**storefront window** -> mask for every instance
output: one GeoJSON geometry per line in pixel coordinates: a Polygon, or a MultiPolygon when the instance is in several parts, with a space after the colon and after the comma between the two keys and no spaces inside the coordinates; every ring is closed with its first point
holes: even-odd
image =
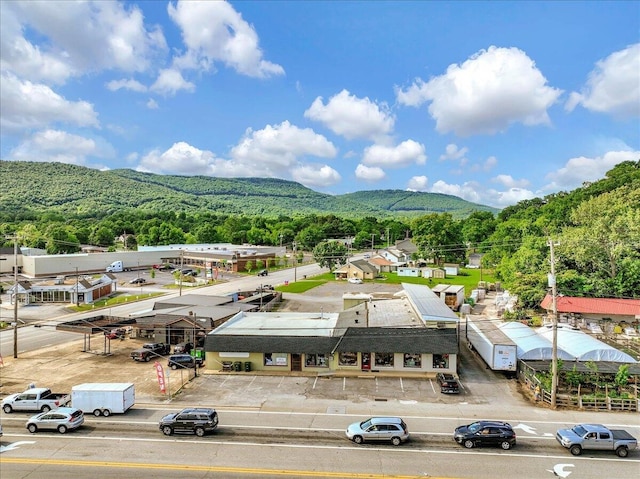
{"type": "Polygon", "coordinates": [[[327,367],[328,365],[327,356],[324,354],[305,354],[306,361],[305,363],[307,367],[327,367]]]}
{"type": "Polygon", "coordinates": [[[287,366],[288,362],[287,359],[288,357],[286,353],[264,353],[264,366],[287,366]]]}
{"type": "Polygon", "coordinates": [[[394,353],[375,353],[375,366],[386,367],[394,367],[394,353]]]}
{"type": "Polygon", "coordinates": [[[434,354],[433,357],[433,368],[445,368],[445,369],[449,368],[449,355],[447,354],[434,354]]]}
{"type": "Polygon", "coordinates": [[[421,355],[419,354],[404,354],[404,367],[411,367],[420,368],[421,366],[421,355]]]}
{"type": "Polygon", "coordinates": [[[353,352],[343,352],[339,353],[339,365],[344,366],[353,366],[357,365],[357,353],[353,352]]]}

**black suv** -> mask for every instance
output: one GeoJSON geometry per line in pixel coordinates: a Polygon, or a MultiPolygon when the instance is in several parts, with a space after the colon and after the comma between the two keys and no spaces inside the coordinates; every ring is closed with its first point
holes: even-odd
{"type": "Polygon", "coordinates": [[[172,413],[165,416],[160,420],[159,429],[166,435],[171,435],[174,433],[193,433],[200,437],[204,436],[205,433],[214,431],[217,427],[218,423],[218,417],[217,413],[214,409],[206,408],[188,408],[176,413],[172,413]]]}
{"type": "Polygon", "coordinates": [[[472,448],[478,446],[499,446],[506,451],[516,445],[516,434],[509,423],[497,421],[478,421],[471,424],[459,427],[455,429],[454,436],[455,441],[467,448],[472,448]]]}
{"type": "Polygon", "coordinates": [[[268,274],[268,270],[264,269],[260,271],[257,274],[257,276],[267,276],[268,274]]]}
{"type": "Polygon", "coordinates": [[[168,364],[170,368],[175,370],[181,368],[194,368],[197,364],[200,368],[203,364],[202,358],[195,358],[188,354],[174,354],[170,356],[169,355],[168,364]]]}
{"type": "Polygon", "coordinates": [[[444,373],[437,373],[437,379],[440,386],[441,393],[450,394],[458,394],[460,391],[458,382],[456,378],[452,374],[444,373]]]}

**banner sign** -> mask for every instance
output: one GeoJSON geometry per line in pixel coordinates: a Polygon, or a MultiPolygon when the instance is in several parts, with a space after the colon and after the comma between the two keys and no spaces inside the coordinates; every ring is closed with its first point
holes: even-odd
{"type": "Polygon", "coordinates": [[[166,388],[165,381],[164,370],[161,364],[157,361],[153,364],[156,370],[158,383],[159,383],[160,390],[163,394],[166,393],[166,388]]]}

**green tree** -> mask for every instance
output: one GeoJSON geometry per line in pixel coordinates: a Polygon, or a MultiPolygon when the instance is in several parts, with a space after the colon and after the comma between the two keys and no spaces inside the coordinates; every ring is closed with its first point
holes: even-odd
{"type": "Polygon", "coordinates": [[[254,266],[254,264],[252,260],[248,260],[245,264],[245,270],[250,274],[254,266]]]}
{"type": "Polygon", "coordinates": [[[318,263],[321,267],[325,267],[329,268],[331,272],[337,267],[343,264],[346,264],[347,258],[347,248],[342,243],[335,241],[326,241],[318,244],[313,250],[313,255],[314,261],[318,263]]]}
{"type": "Polygon", "coordinates": [[[454,220],[451,214],[447,213],[439,214],[433,213],[415,219],[412,223],[413,239],[422,257],[426,259],[433,258],[435,263],[439,264],[443,261],[453,261],[458,262],[463,261],[466,249],[463,242],[460,223],[454,220]]]}

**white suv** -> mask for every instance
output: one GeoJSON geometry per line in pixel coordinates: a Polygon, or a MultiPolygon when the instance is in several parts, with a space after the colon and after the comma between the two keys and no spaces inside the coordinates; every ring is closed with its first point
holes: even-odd
{"type": "Polygon", "coordinates": [[[399,445],[409,439],[409,432],[406,424],[400,417],[373,417],[362,422],[357,422],[348,426],[346,433],[348,438],[358,444],[361,444],[366,441],[389,441],[395,446],[399,445]]]}

